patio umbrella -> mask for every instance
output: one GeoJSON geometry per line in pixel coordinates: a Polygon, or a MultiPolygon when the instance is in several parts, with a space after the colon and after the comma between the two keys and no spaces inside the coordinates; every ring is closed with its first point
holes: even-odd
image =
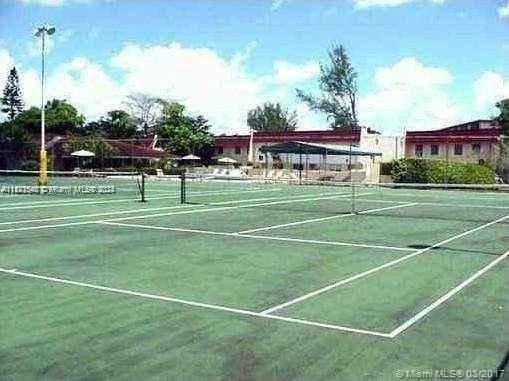
{"type": "Polygon", "coordinates": [[[95,157],[95,155],[93,152],[85,150],[79,150],[74,152],[73,153],[72,151],[71,156],[77,157],[78,165],[79,168],[80,166],[80,158],[85,157],[83,158],[95,157]]]}
{"type": "Polygon", "coordinates": [[[181,158],[181,160],[185,160],[196,161],[201,160],[201,158],[192,154],[188,155],[187,155],[181,158]]]}
{"type": "Polygon", "coordinates": [[[95,155],[94,153],[86,150],[80,150],[71,153],[71,156],[80,157],[94,157],[95,155]]]}
{"type": "Polygon", "coordinates": [[[219,158],[217,161],[220,163],[230,164],[234,164],[238,162],[234,159],[227,157],[222,157],[224,158],[219,158]]]}

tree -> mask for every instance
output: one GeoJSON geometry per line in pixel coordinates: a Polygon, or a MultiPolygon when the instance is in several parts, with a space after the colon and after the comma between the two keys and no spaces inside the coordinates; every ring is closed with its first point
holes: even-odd
{"type": "Polygon", "coordinates": [[[296,112],[289,113],[287,110],[283,110],[279,103],[274,104],[267,101],[263,106],[259,106],[248,112],[247,121],[248,126],[254,131],[267,132],[292,131],[296,129],[298,121],[296,112]]]}
{"type": "Polygon", "coordinates": [[[134,93],[129,95],[124,103],[128,108],[132,117],[136,120],[138,127],[146,137],[150,133],[154,133],[153,129],[156,123],[160,104],[161,104],[159,99],[142,93],[134,93]]]}
{"type": "Polygon", "coordinates": [[[85,124],[85,117],[81,114],[79,114],[76,108],[65,100],[53,99],[47,103],[45,108],[46,112],[46,122],[48,127],[48,131],[59,134],[63,134],[75,131],[85,124]]]}
{"type": "Polygon", "coordinates": [[[500,101],[496,103],[496,107],[500,110],[500,114],[496,119],[501,126],[502,126],[504,133],[504,135],[509,136],[509,98],[500,101]]]}
{"type": "Polygon", "coordinates": [[[503,177],[509,178],[509,98],[499,101],[496,105],[500,112],[499,116],[495,118],[502,127],[503,135],[499,145],[500,153],[495,165],[496,170],[499,175],[503,177]]]}
{"type": "Polygon", "coordinates": [[[16,68],[14,67],[10,70],[5,87],[3,91],[3,96],[1,100],[2,107],[1,110],[3,113],[7,113],[8,119],[12,121],[16,116],[23,111],[24,104],[23,104],[18,74],[16,68]]]}
{"type": "Polygon", "coordinates": [[[91,122],[84,126],[82,130],[78,131],[81,135],[85,135],[103,137],[110,139],[131,139],[136,137],[137,128],[135,120],[126,112],[122,110],[112,110],[107,113],[107,116],[95,121],[91,122]]]}
{"type": "Polygon", "coordinates": [[[192,153],[199,153],[206,150],[213,145],[214,140],[212,135],[209,131],[210,127],[207,120],[202,116],[190,117],[185,114],[185,106],[176,102],[172,102],[160,101],[162,106],[161,116],[157,122],[158,135],[162,138],[162,143],[165,149],[177,155],[184,155],[192,153]]]}
{"type": "Polygon", "coordinates": [[[40,108],[36,107],[31,107],[28,109],[23,111],[19,114],[16,117],[12,122],[17,126],[29,132],[36,132],[40,131],[41,119],[41,112],[40,108]]]}
{"type": "Polygon", "coordinates": [[[358,129],[358,122],[356,105],[357,101],[357,74],[351,63],[344,47],[342,45],[333,47],[328,53],[329,61],[329,65],[320,64],[320,72],[319,85],[321,93],[321,97],[316,97],[301,90],[297,89],[297,97],[308,105],[312,110],[324,112],[331,123],[330,127],[333,129],[358,129]]]}
{"type": "MultiPolygon", "coordinates": [[[[64,134],[79,131],[85,123],[85,119],[83,115],[79,114],[76,108],[65,100],[54,99],[47,102],[45,107],[46,117],[45,125],[48,132],[59,134],[64,134]]],[[[28,132],[37,133],[40,131],[41,118],[41,109],[36,107],[32,107],[29,109],[24,111],[17,115],[13,122],[17,125],[23,128],[28,132]]]]}
{"type": "Polygon", "coordinates": [[[21,163],[27,156],[33,148],[31,136],[21,127],[15,124],[13,120],[8,120],[0,124],[0,149],[8,154],[4,156],[5,160],[5,164],[7,168],[20,168],[21,163]]]}

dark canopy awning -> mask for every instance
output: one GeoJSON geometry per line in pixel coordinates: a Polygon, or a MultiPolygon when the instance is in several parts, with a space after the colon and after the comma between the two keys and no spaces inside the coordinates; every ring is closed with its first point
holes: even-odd
{"type": "Polygon", "coordinates": [[[296,141],[288,142],[260,147],[260,152],[264,153],[279,154],[285,153],[286,154],[310,154],[329,155],[362,156],[382,156],[382,153],[377,151],[372,151],[362,150],[359,148],[354,146],[330,145],[311,143],[296,141]]]}

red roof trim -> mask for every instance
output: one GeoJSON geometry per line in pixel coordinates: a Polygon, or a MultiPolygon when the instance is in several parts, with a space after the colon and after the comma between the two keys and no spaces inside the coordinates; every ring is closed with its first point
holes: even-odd
{"type": "Polygon", "coordinates": [[[487,142],[494,143],[498,142],[498,138],[493,136],[484,136],[486,137],[479,136],[461,136],[443,137],[435,136],[437,137],[424,136],[422,137],[407,137],[406,143],[416,143],[420,144],[427,143],[442,143],[444,144],[449,143],[466,142],[464,143],[475,142],[487,142]]]}
{"type": "MultiPolygon", "coordinates": [[[[294,140],[309,142],[326,142],[351,141],[358,142],[360,139],[360,130],[358,131],[302,131],[280,132],[267,132],[255,133],[253,139],[254,143],[268,143],[294,141],[294,140]]],[[[228,136],[215,136],[215,142],[216,146],[228,147],[241,146],[249,146],[250,135],[230,135],[228,136]]]]}

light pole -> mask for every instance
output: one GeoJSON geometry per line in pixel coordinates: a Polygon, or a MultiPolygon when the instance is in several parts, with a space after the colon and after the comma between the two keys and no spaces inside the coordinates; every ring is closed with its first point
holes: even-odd
{"type": "Polygon", "coordinates": [[[41,136],[40,161],[40,165],[38,181],[39,186],[45,186],[47,183],[47,156],[45,148],[45,100],[44,91],[45,69],[45,41],[46,35],[52,35],[55,31],[54,27],[43,26],[38,28],[35,34],[35,37],[40,37],[42,46],[41,53],[41,136]]]}

